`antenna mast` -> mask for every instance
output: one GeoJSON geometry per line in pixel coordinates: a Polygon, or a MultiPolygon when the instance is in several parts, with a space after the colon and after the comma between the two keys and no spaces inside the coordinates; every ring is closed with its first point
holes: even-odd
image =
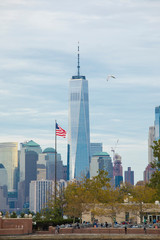
{"type": "Polygon", "coordinates": [[[79,47],[79,41],[78,44],[78,67],[77,65],[78,73],[78,78],[80,75],[80,60],[79,47]]]}

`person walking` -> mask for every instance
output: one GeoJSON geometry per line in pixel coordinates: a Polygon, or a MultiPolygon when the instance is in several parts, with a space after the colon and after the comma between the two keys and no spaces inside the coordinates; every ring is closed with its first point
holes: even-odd
{"type": "Polygon", "coordinates": [[[127,226],[125,224],[125,234],[127,234],[127,226]]]}

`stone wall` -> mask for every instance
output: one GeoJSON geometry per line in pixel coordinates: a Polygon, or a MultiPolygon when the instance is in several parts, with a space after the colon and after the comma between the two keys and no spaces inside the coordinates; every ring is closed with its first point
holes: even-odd
{"type": "Polygon", "coordinates": [[[24,234],[28,234],[32,233],[32,218],[2,218],[0,215],[0,235],[11,235],[24,234]]]}
{"type": "MultiPolygon", "coordinates": [[[[60,228],[59,230],[59,234],[112,234],[125,234],[125,229],[123,228],[82,228],[78,229],[74,228],[60,228]]],[[[160,234],[160,229],[146,229],[146,231],[145,233],[143,228],[137,228],[133,229],[128,227],[126,235],[127,234],[160,234]]],[[[50,225],[48,233],[51,234],[55,234],[55,228],[51,226],[50,225]]],[[[42,232],[41,233],[42,235],[42,232]]]]}

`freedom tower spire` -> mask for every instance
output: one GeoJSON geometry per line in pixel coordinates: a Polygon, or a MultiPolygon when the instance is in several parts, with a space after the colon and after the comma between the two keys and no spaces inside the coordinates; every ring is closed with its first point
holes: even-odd
{"type": "Polygon", "coordinates": [[[77,71],[78,69],[77,75],[73,76],[72,77],[69,82],[69,117],[68,140],[68,157],[67,161],[68,167],[68,177],[70,180],[75,178],[77,179],[85,175],[89,176],[90,151],[90,138],[89,115],[89,108],[88,85],[88,80],[86,80],[85,76],[80,75],[80,64],[79,43],[78,45],[78,60],[77,71]]]}
{"type": "Polygon", "coordinates": [[[78,44],[78,63],[77,67],[78,71],[78,78],[80,75],[80,60],[79,47],[79,41],[78,44]]]}

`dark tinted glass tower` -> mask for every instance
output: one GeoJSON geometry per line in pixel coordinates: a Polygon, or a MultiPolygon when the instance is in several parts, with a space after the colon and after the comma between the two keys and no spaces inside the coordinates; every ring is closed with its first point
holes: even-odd
{"type": "Polygon", "coordinates": [[[159,106],[155,108],[155,139],[157,142],[160,138],[160,106],[159,106]]]}
{"type": "Polygon", "coordinates": [[[131,166],[130,168],[129,166],[127,171],[125,171],[125,183],[130,183],[128,184],[134,185],[134,171],[131,171],[131,166]]]}
{"type": "Polygon", "coordinates": [[[37,168],[38,154],[36,152],[32,151],[28,151],[27,153],[26,151],[25,158],[25,201],[28,202],[29,202],[29,185],[32,180],[37,180],[37,168]]]}

